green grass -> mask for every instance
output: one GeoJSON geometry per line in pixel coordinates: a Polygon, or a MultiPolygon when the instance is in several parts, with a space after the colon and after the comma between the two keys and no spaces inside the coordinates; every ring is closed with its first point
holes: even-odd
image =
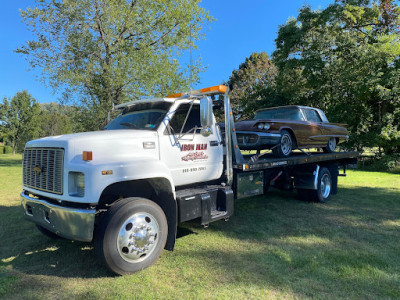
{"type": "Polygon", "coordinates": [[[150,268],[129,276],[115,276],[99,264],[91,244],[64,240],[51,240],[40,234],[33,224],[24,220],[19,205],[19,195],[21,188],[21,156],[0,155],[0,298],[9,299],[123,299],[131,298],[144,299],[164,298],[175,299],[261,299],[302,299],[306,298],[327,299],[400,299],[400,175],[385,173],[358,171],[349,172],[346,178],[341,177],[339,193],[328,204],[309,203],[296,200],[294,193],[273,191],[265,196],[237,200],[235,204],[235,214],[228,222],[213,222],[207,230],[195,225],[186,224],[179,228],[179,235],[174,252],[164,251],[158,262],[150,268]]]}

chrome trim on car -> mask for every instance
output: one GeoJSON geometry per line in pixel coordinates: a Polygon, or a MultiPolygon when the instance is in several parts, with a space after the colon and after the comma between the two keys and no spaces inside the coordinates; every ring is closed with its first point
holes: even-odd
{"type": "Polygon", "coordinates": [[[236,131],[237,134],[255,134],[261,137],[268,137],[279,138],[280,136],[280,134],[269,133],[263,132],[246,131],[236,131]]]}
{"type": "Polygon", "coordinates": [[[311,136],[309,137],[310,139],[319,140],[325,138],[341,138],[348,139],[349,136],[347,135],[319,135],[315,136],[311,136]]]}
{"type": "Polygon", "coordinates": [[[69,239],[90,242],[93,238],[93,233],[96,209],[82,209],[58,206],[59,205],[52,204],[46,201],[30,197],[23,191],[21,194],[21,203],[25,213],[24,214],[25,218],[53,232],[62,237],[69,239]]]}

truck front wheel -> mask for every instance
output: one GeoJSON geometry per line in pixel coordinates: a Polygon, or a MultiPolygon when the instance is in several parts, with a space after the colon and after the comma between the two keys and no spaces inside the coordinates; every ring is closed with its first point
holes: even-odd
{"type": "Polygon", "coordinates": [[[168,226],[165,214],[161,208],[154,202],[143,198],[127,198],[119,201],[110,208],[101,219],[99,227],[96,232],[95,241],[95,245],[96,251],[104,263],[114,272],[121,275],[137,272],[150,266],[156,261],[161,254],[166,242],[168,231],[168,226]]]}

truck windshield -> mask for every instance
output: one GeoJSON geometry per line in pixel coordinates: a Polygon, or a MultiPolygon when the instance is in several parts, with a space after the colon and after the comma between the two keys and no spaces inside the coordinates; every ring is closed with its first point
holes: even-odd
{"type": "Polygon", "coordinates": [[[170,107],[172,103],[162,102],[156,102],[152,103],[140,103],[124,109],[124,111],[108,124],[103,128],[107,130],[128,129],[151,130],[156,130],[164,118],[170,107]]]}

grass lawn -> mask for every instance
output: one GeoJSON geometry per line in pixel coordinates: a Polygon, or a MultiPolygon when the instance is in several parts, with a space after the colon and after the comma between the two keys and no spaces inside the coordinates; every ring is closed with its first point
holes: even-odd
{"type": "Polygon", "coordinates": [[[150,268],[131,276],[115,276],[98,262],[91,244],[64,240],[51,240],[39,233],[33,224],[23,219],[19,196],[21,189],[21,156],[0,155],[0,299],[125,299],[129,298],[148,299],[160,298],[179,299],[209,298],[222,299],[298,298],[335,299],[400,299],[400,175],[373,172],[351,171],[346,178],[339,177],[339,193],[326,204],[300,202],[293,193],[272,191],[265,196],[236,200],[235,213],[229,222],[213,222],[208,229],[185,223],[179,230],[179,238],[174,252],[164,251],[157,263],[150,268]]]}

